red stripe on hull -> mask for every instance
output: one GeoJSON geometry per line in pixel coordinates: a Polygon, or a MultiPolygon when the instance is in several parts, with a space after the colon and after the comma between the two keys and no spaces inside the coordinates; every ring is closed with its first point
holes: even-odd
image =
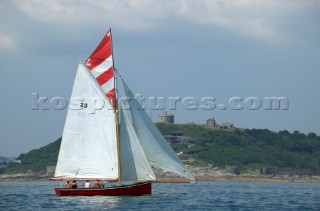
{"type": "Polygon", "coordinates": [[[138,195],[151,194],[152,190],[152,184],[153,183],[149,182],[148,183],[144,183],[131,185],[118,186],[114,187],[106,187],[101,189],[85,188],[70,189],[62,188],[56,188],[54,189],[56,194],[56,196],[94,196],[99,195],[106,196],[110,196],[131,195],[138,195]]]}

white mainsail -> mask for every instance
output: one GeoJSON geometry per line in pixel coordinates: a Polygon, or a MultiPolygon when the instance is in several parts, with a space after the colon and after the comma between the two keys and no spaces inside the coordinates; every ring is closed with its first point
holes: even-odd
{"type": "Polygon", "coordinates": [[[193,176],[184,166],[180,159],[176,155],[172,148],[170,147],[152,121],[138,102],[134,97],[131,91],[122,79],[122,85],[123,83],[125,93],[130,100],[128,102],[130,106],[130,110],[133,123],[133,126],[135,130],[141,145],[151,166],[157,167],[162,169],[192,180],[194,180],[193,176]]]}
{"type": "Polygon", "coordinates": [[[123,110],[121,105],[119,108],[120,112],[120,144],[121,166],[121,173],[123,181],[142,181],[149,180],[147,181],[155,180],[155,176],[148,162],[145,154],[141,146],[137,136],[127,114],[126,110],[123,110]]]}
{"type": "Polygon", "coordinates": [[[99,86],[82,64],[80,64],[77,71],[65,125],[57,164],[55,174],[55,178],[101,178],[110,180],[114,180],[118,178],[116,134],[115,113],[113,108],[110,102],[102,92],[99,86]]]}

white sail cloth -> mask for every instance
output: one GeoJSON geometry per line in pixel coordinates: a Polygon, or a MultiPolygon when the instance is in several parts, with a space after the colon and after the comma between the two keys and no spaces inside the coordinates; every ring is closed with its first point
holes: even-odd
{"type": "Polygon", "coordinates": [[[63,134],[59,155],[55,173],[55,178],[101,178],[113,180],[118,179],[117,154],[116,137],[115,114],[114,110],[109,101],[103,93],[100,88],[86,69],[80,63],[75,80],[63,134]]]}
{"type": "Polygon", "coordinates": [[[133,126],[135,130],[141,145],[151,166],[157,167],[162,169],[192,180],[194,180],[193,175],[186,169],[181,161],[171,147],[170,147],[152,121],[138,102],[134,97],[131,91],[123,80],[122,80],[124,88],[126,94],[129,99],[130,110],[133,123],[133,126]]]}
{"type": "Polygon", "coordinates": [[[155,180],[155,176],[148,162],[145,154],[142,148],[126,111],[122,109],[122,106],[119,106],[120,114],[120,144],[121,166],[121,173],[123,181],[142,181],[149,180],[147,181],[155,180]]]}

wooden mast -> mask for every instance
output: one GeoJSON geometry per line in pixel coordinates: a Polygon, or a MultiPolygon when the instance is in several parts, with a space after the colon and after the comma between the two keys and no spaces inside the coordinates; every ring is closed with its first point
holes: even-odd
{"type": "MultiPolygon", "coordinates": [[[[121,164],[120,147],[120,134],[119,119],[119,115],[118,104],[117,99],[116,100],[115,103],[116,120],[116,132],[117,146],[117,150],[118,166],[118,185],[121,186],[122,184],[121,168],[121,164]]],[[[115,98],[118,98],[116,96],[116,94],[115,93],[115,98]]],[[[116,75],[116,72],[115,73],[116,75]]],[[[116,89],[115,90],[116,92],[116,89]]]]}
{"type": "Polygon", "coordinates": [[[113,49],[112,38],[111,27],[110,29],[110,36],[112,47],[112,57],[114,72],[114,87],[115,91],[114,98],[114,103],[116,119],[116,133],[117,151],[118,169],[118,185],[120,186],[122,185],[121,166],[120,146],[120,135],[119,116],[118,102],[117,95],[117,82],[116,84],[117,77],[114,64],[114,58],[113,49]]]}

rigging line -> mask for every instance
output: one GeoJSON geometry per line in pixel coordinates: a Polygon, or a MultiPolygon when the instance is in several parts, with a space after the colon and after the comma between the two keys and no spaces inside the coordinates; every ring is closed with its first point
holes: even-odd
{"type": "MultiPolygon", "coordinates": [[[[122,77],[121,76],[115,68],[114,67],[115,77],[115,81],[117,78],[118,75],[121,79],[122,77]]],[[[119,99],[119,95],[120,95],[118,87],[118,86],[119,85],[115,86],[115,91],[117,95],[118,100],[119,99]]]]}
{"type": "Polygon", "coordinates": [[[116,68],[114,68],[114,71],[118,74],[121,79],[122,77],[122,75],[118,72],[116,68]]]}
{"type": "MultiPolygon", "coordinates": [[[[121,80],[120,79],[121,83],[122,86],[119,85],[117,86],[115,91],[117,92],[118,98],[119,103],[120,101],[123,102],[124,100],[123,101],[122,97],[126,97],[126,96],[123,92],[123,85],[122,81],[124,80],[122,75],[118,72],[116,68],[114,70],[117,75],[121,80]]],[[[117,80],[117,83],[119,83],[119,80],[117,80]]]]}
{"type": "MultiPolygon", "coordinates": [[[[122,76],[117,70],[115,67],[114,70],[117,76],[120,76],[118,77],[122,80],[124,80],[122,76]]],[[[118,91],[118,86],[116,89],[117,93],[118,91]]]]}

